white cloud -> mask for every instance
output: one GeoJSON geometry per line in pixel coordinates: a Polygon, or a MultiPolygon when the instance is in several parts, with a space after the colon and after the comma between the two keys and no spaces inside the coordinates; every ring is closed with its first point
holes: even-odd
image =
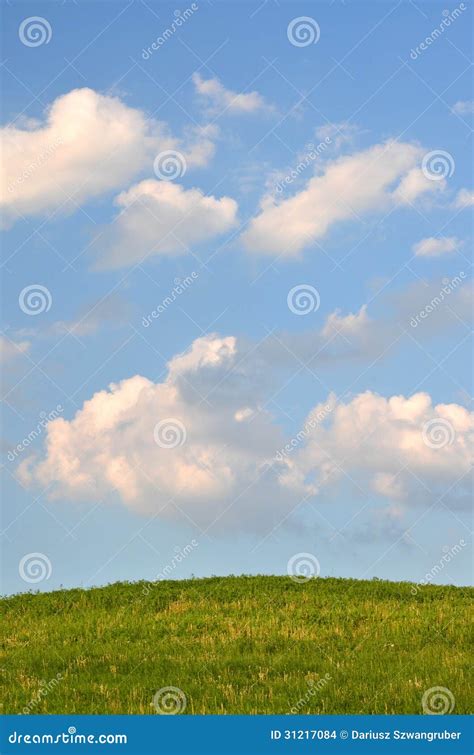
{"type": "Polygon", "coordinates": [[[416,256],[435,257],[440,256],[444,254],[453,252],[461,246],[461,242],[455,237],[443,237],[437,238],[433,237],[429,237],[421,240],[415,244],[412,248],[416,256]]]}
{"type": "Polygon", "coordinates": [[[146,257],[183,254],[189,247],[219,236],[232,228],[237,222],[237,203],[231,198],[224,196],[220,198],[204,195],[197,187],[187,190],[172,181],[150,180],[140,182],[118,196],[115,202],[121,210],[115,220],[99,234],[96,241],[97,267],[103,269],[114,269],[136,263],[146,257]]]}
{"type": "Polygon", "coordinates": [[[367,313],[367,307],[363,306],[356,314],[351,313],[347,315],[342,315],[339,309],[329,315],[321,331],[321,336],[326,339],[332,338],[334,336],[340,334],[344,335],[348,339],[359,338],[361,334],[365,332],[371,322],[367,313]]]}
{"type": "Polygon", "coordinates": [[[187,133],[185,143],[172,136],[164,124],[152,119],[148,120],[143,111],[125,105],[119,98],[100,94],[88,88],[71,91],[57,98],[46,112],[43,121],[2,127],[3,156],[0,186],[0,201],[6,225],[11,224],[20,215],[36,215],[59,209],[68,210],[104,193],[121,187],[146,168],[152,173],[154,157],[158,152],[169,149],[182,149],[189,166],[206,164],[214,152],[215,127],[196,130],[187,133]]]}
{"type": "Polygon", "coordinates": [[[465,101],[459,101],[455,103],[452,109],[456,114],[461,115],[468,115],[474,113],[474,100],[467,100],[465,101]]]}
{"type": "Polygon", "coordinates": [[[28,352],[31,345],[28,340],[18,341],[12,340],[0,334],[0,362],[3,366],[9,363],[17,357],[28,352]]]}
{"type": "Polygon", "coordinates": [[[463,189],[458,192],[454,201],[454,207],[460,209],[468,208],[474,205],[474,192],[467,189],[463,189]]]}
{"type": "Polygon", "coordinates": [[[90,336],[105,327],[120,326],[129,321],[131,314],[131,307],[129,301],[117,293],[113,292],[82,308],[77,317],[68,321],[57,321],[40,335],[48,336],[69,333],[79,338],[90,336]]]}
{"type": "Polygon", "coordinates": [[[316,138],[322,141],[327,140],[334,145],[336,149],[340,149],[343,145],[352,143],[357,135],[362,132],[358,126],[345,122],[340,122],[338,123],[328,123],[316,129],[315,132],[316,138]]]}
{"type": "MultiPolygon", "coordinates": [[[[257,412],[250,424],[240,412],[244,409],[255,408],[255,400],[250,397],[254,385],[243,391],[227,391],[221,384],[228,370],[237,364],[237,343],[234,337],[207,336],[196,340],[189,351],[170,360],[168,377],[159,384],[137,374],[93,395],[70,421],[60,418],[48,424],[46,457],[42,460],[28,459],[19,466],[19,476],[24,484],[52,485],[52,496],[76,500],[102,499],[115,490],[124,504],[133,510],[145,513],[161,513],[162,517],[181,518],[180,507],[195,521],[209,524],[250,486],[248,497],[238,501],[236,518],[242,528],[246,527],[246,518],[261,521],[261,510],[252,511],[255,501],[259,499],[259,477],[265,470],[265,460],[270,459],[279,440],[279,432],[266,412],[257,412]],[[155,441],[156,425],[164,422],[158,437],[164,444],[171,442],[173,425],[182,443],[173,448],[162,447],[155,441]]],[[[265,491],[271,490],[271,483],[266,483],[265,491]]],[[[271,517],[279,512],[277,503],[271,517]]],[[[263,509],[271,505],[263,500],[263,509]]]]}
{"type": "Polygon", "coordinates": [[[331,491],[336,492],[347,477],[365,490],[389,499],[402,498],[414,505],[420,492],[415,483],[420,480],[435,494],[454,484],[469,468],[469,435],[473,429],[473,416],[462,406],[451,404],[432,405],[430,396],[422,392],[407,398],[401,396],[383,397],[369,391],[342,403],[332,394],[325,403],[314,406],[289,452],[277,453],[286,443],[273,417],[264,409],[252,372],[259,358],[233,337],[212,335],[197,339],[188,351],[170,360],[167,377],[159,384],[137,374],[93,395],[70,421],[61,417],[48,424],[45,457],[31,457],[19,464],[18,475],[24,485],[51,486],[51,497],[74,500],[107,499],[113,492],[133,511],[174,519],[189,518],[203,526],[213,526],[216,521],[230,528],[270,531],[303,497],[322,497],[331,491]],[[446,442],[441,444],[433,420],[443,434],[447,428],[446,442]]]}
{"type": "Polygon", "coordinates": [[[392,289],[388,288],[376,298],[371,308],[376,307],[383,314],[375,319],[365,304],[355,313],[342,313],[339,309],[329,314],[319,326],[298,332],[275,332],[262,343],[259,350],[259,356],[268,366],[295,367],[302,362],[318,369],[338,363],[348,364],[353,361],[376,360],[393,357],[407,339],[414,338],[420,343],[428,341],[434,336],[460,328],[463,322],[467,324],[472,322],[473,304],[473,290],[470,279],[464,271],[448,279],[418,280],[410,285],[392,289]]]}
{"type": "Polygon", "coordinates": [[[472,450],[470,440],[474,426],[474,414],[457,404],[439,404],[433,407],[431,397],[425,393],[418,393],[406,398],[402,396],[384,397],[369,391],[356,396],[346,403],[336,403],[328,421],[316,424],[309,432],[305,445],[286,458],[287,471],[282,474],[282,482],[300,493],[319,495],[325,490],[349,482],[358,486],[365,492],[368,487],[382,497],[412,500],[428,488],[431,496],[444,492],[469,472],[472,461],[472,450]]]}
{"type": "Polygon", "coordinates": [[[277,203],[274,197],[264,197],[262,201],[262,212],[251,221],[242,238],[247,249],[264,254],[279,255],[290,258],[299,256],[300,252],[314,241],[323,237],[335,223],[344,221],[376,211],[385,211],[396,205],[411,202],[425,192],[440,188],[442,181],[432,182],[424,176],[419,166],[424,152],[421,147],[411,144],[390,141],[352,155],[344,156],[327,164],[323,175],[312,177],[307,183],[305,188],[290,198],[277,203]]]}
{"type": "Polygon", "coordinates": [[[256,90],[248,93],[239,93],[226,88],[217,78],[205,79],[198,73],[193,73],[193,81],[196,91],[206,105],[206,111],[209,115],[214,116],[226,113],[231,114],[251,114],[257,112],[272,112],[274,109],[256,90]]]}

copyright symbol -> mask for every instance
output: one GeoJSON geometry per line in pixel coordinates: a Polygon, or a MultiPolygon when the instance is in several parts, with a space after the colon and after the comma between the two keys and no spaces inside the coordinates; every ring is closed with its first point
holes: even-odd
{"type": "Polygon", "coordinates": [[[341,730],[340,733],[340,738],[344,740],[349,738],[348,737],[349,735],[347,730],[341,730]]]}

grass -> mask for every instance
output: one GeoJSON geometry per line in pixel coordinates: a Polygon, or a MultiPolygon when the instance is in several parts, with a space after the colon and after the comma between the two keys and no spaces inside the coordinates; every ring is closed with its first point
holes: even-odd
{"type": "Polygon", "coordinates": [[[448,586],[424,586],[414,595],[412,585],[374,580],[314,579],[300,585],[287,577],[245,576],[150,583],[117,583],[103,588],[24,594],[2,599],[1,653],[2,713],[20,713],[28,705],[30,713],[69,714],[155,714],[152,700],[157,690],[169,686],[178,687],[187,696],[186,714],[244,714],[289,713],[352,714],[422,713],[421,699],[425,690],[437,686],[449,688],[455,699],[454,713],[469,713],[469,611],[472,589],[448,586]]]}

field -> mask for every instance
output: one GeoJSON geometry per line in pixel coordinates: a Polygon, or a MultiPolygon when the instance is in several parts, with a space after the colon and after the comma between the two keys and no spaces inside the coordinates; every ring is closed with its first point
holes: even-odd
{"type": "Polygon", "coordinates": [[[455,702],[454,713],[469,713],[469,611],[472,589],[429,585],[415,590],[411,584],[322,578],[297,584],[288,577],[255,576],[200,579],[154,583],[119,583],[96,589],[24,594],[2,599],[2,627],[1,697],[3,713],[151,714],[174,710],[187,714],[340,713],[421,713],[423,692],[434,687],[446,687],[455,702]],[[156,695],[157,691],[170,686],[178,689],[156,695]]]}

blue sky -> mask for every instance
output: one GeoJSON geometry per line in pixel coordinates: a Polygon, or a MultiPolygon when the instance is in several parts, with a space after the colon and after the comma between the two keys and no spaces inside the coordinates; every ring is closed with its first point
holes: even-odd
{"type": "Polygon", "coordinates": [[[310,554],[322,576],[376,577],[465,584],[469,581],[469,445],[472,441],[470,331],[470,265],[472,185],[471,7],[463,3],[198,3],[177,8],[167,3],[11,3],[2,7],[3,138],[6,143],[3,250],[3,592],[94,585],[124,579],[154,578],[165,570],[174,578],[231,573],[285,573],[293,555],[310,554]],[[176,442],[156,440],[156,425],[173,419],[176,442]],[[162,176],[156,158],[169,150],[177,177],[162,176]],[[38,553],[41,580],[21,570],[38,553]],[[39,16],[40,36],[29,36],[27,20],[39,16]],[[308,426],[317,407],[330,406],[308,426]]]}

